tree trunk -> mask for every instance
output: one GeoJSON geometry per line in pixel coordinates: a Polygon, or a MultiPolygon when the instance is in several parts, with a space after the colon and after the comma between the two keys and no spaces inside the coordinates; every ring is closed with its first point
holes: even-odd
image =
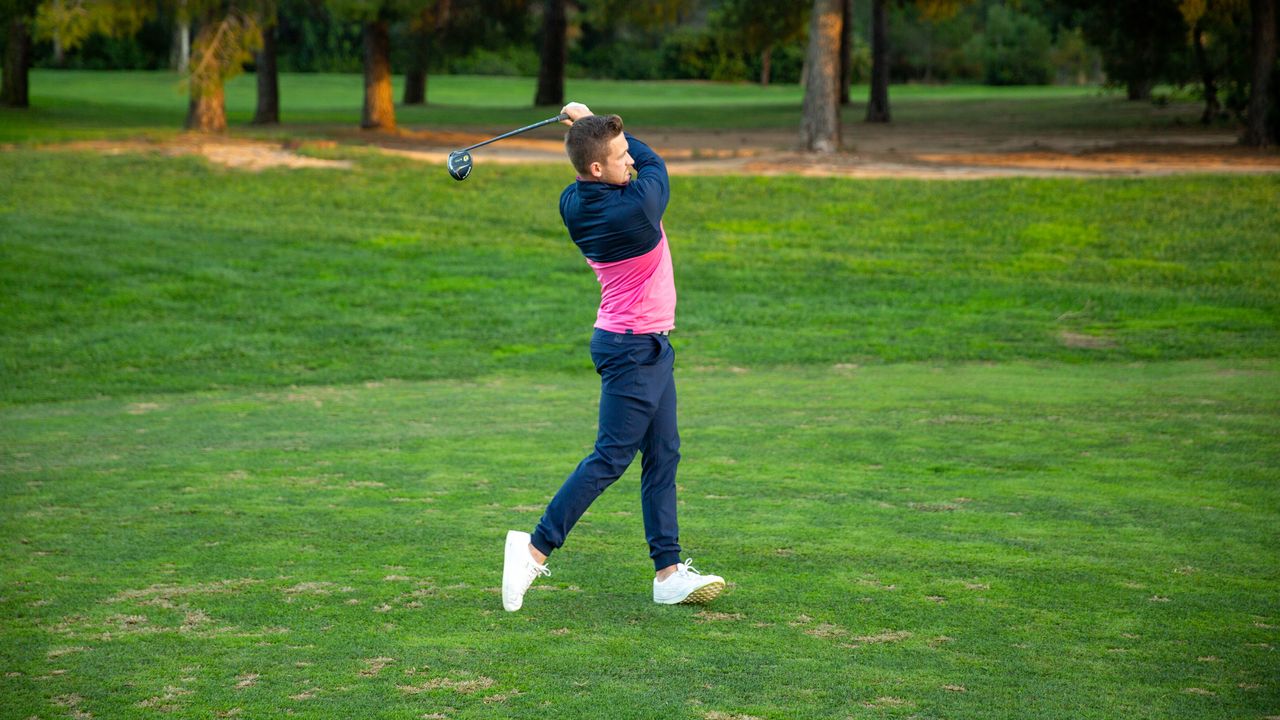
{"type": "Polygon", "coordinates": [[[189,21],[181,21],[175,25],[174,52],[172,66],[178,73],[183,74],[188,73],[190,60],[190,31],[191,27],[189,21]]]}
{"type": "Polygon", "coordinates": [[[1145,100],[1149,100],[1154,86],[1154,81],[1150,79],[1138,79],[1130,79],[1126,82],[1127,94],[1127,98],[1132,101],[1145,100]]]}
{"type": "Polygon", "coordinates": [[[840,57],[839,104],[844,107],[850,103],[850,92],[852,65],[851,59],[852,47],[852,12],[853,0],[842,0],[842,29],[840,37],[840,57]]]}
{"type": "Polygon", "coordinates": [[[761,67],[760,84],[763,86],[768,86],[771,80],[772,44],[761,52],[761,67]]]}
{"type": "Polygon", "coordinates": [[[187,7],[187,0],[177,0],[176,6],[177,14],[174,25],[174,33],[171,51],[171,67],[181,74],[186,74],[189,68],[190,52],[190,33],[191,25],[187,7]]]}
{"type": "Polygon", "coordinates": [[[870,93],[866,116],[866,122],[891,122],[888,92],[889,84],[889,61],[888,30],[886,0],[872,0],[872,64],[870,93]]]}
{"type": "Polygon", "coordinates": [[[808,50],[808,75],[803,104],[801,127],[801,146],[804,150],[823,153],[835,153],[841,146],[839,106],[837,85],[840,69],[839,52],[842,29],[841,0],[814,0],[808,50]]]}
{"type": "Polygon", "coordinates": [[[1196,61],[1201,74],[1205,105],[1201,120],[1201,124],[1208,125],[1221,113],[1221,106],[1217,96],[1216,80],[1213,68],[1208,59],[1203,42],[1203,31],[1202,22],[1198,21],[1193,30],[1193,41],[1196,61]]]}
{"type": "Polygon", "coordinates": [[[408,41],[411,45],[408,49],[408,65],[406,70],[404,91],[402,101],[404,105],[424,105],[426,101],[427,75],[427,66],[429,55],[430,32],[426,27],[409,32],[408,41]]]}
{"type": "Polygon", "coordinates": [[[1251,0],[1252,29],[1253,45],[1251,93],[1247,113],[1247,129],[1241,140],[1243,144],[1255,147],[1267,147],[1277,140],[1268,131],[1268,118],[1270,95],[1270,85],[1277,55],[1276,30],[1276,0],[1251,0]]]}
{"type": "Polygon", "coordinates": [[[257,105],[253,125],[279,124],[279,97],[276,43],[276,26],[274,22],[268,25],[265,20],[262,32],[263,40],[263,47],[255,56],[255,64],[257,80],[257,105]]]}
{"type": "Polygon", "coordinates": [[[186,129],[193,132],[208,133],[224,132],[227,127],[223,83],[220,75],[215,73],[215,77],[198,88],[196,82],[192,81],[188,115],[185,124],[186,129]]]}
{"type": "Polygon", "coordinates": [[[409,67],[406,72],[404,92],[402,101],[402,105],[426,105],[426,91],[428,78],[426,68],[420,65],[409,67]]]}
{"type": "Polygon", "coordinates": [[[220,17],[216,7],[207,9],[198,25],[199,29],[192,45],[194,65],[188,74],[189,106],[185,126],[188,131],[206,133],[222,132],[227,128],[224,91],[224,68],[219,58],[218,42],[225,29],[226,17],[220,17]]]}
{"type": "Polygon", "coordinates": [[[29,108],[29,69],[31,61],[31,40],[30,29],[26,18],[15,14],[10,20],[4,58],[3,76],[0,80],[0,105],[17,108],[29,108]]]}
{"type": "Polygon", "coordinates": [[[361,127],[365,129],[394,130],[396,126],[391,78],[390,59],[389,23],[384,19],[379,19],[365,23],[364,42],[364,98],[361,127]]]}
{"type": "Polygon", "coordinates": [[[567,55],[567,38],[566,0],[546,0],[543,21],[543,38],[535,105],[561,106],[564,102],[564,74],[567,55]]]}

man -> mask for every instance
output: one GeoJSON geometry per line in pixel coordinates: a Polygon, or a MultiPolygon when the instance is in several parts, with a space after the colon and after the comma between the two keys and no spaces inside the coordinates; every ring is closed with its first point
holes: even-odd
{"type": "Polygon", "coordinates": [[[642,455],[641,495],[644,527],[656,573],[653,585],[654,602],[666,604],[709,602],[725,588],[723,577],[701,574],[679,558],[675,472],[680,456],[673,371],[674,353],[668,338],[673,327],[676,298],[671,259],[662,219],[670,194],[665,163],[651,149],[625,132],[619,116],[596,116],[582,103],[570,103],[561,110],[567,117],[566,151],[579,176],[561,195],[560,212],[571,237],[597,275],[602,295],[590,348],[595,367],[602,380],[597,441],[593,452],[579,464],[550,502],[533,533],[510,531],[506,540],[503,577],[503,608],[518,611],[531,584],[539,575],[549,575],[546,557],[563,544],[568,533],[594,500],[628,468],[638,450],[642,455]]]}

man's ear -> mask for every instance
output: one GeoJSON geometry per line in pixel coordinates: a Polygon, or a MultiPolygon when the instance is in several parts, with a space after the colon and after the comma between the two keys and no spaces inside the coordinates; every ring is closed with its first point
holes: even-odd
{"type": "Polygon", "coordinates": [[[589,168],[590,173],[593,177],[598,178],[603,177],[603,168],[600,162],[592,162],[589,168]]]}

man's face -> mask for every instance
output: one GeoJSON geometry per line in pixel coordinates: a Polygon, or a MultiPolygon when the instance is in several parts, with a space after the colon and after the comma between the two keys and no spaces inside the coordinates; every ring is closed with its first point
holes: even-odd
{"type": "Polygon", "coordinates": [[[605,162],[592,163],[591,169],[593,177],[599,181],[619,185],[628,183],[631,178],[631,168],[635,164],[629,153],[628,144],[624,135],[620,133],[609,142],[607,156],[605,162]]]}

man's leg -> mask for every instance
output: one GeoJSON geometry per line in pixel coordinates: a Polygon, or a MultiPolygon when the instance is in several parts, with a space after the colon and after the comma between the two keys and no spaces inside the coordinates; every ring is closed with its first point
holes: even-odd
{"type": "Polygon", "coordinates": [[[585,458],[565,481],[550,502],[531,538],[531,544],[545,556],[562,546],[569,532],[593,502],[626,471],[639,448],[654,407],[633,397],[602,392],[600,400],[598,437],[593,452],[585,458]]]}
{"type": "Polygon", "coordinates": [[[655,362],[663,359],[660,347],[648,336],[633,336],[597,331],[592,342],[592,356],[602,380],[597,441],[594,450],[566,480],[549,504],[531,538],[531,546],[545,556],[562,546],[568,533],[595,499],[626,471],[646,435],[663,389],[655,362]]]}
{"type": "Polygon", "coordinates": [[[657,571],[672,568],[680,561],[679,529],[677,519],[676,472],[680,457],[680,441],[677,424],[677,409],[676,389],[672,371],[674,354],[664,336],[661,340],[667,348],[662,362],[666,369],[666,385],[640,448],[642,455],[641,500],[645,530],[652,560],[657,571]]]}

